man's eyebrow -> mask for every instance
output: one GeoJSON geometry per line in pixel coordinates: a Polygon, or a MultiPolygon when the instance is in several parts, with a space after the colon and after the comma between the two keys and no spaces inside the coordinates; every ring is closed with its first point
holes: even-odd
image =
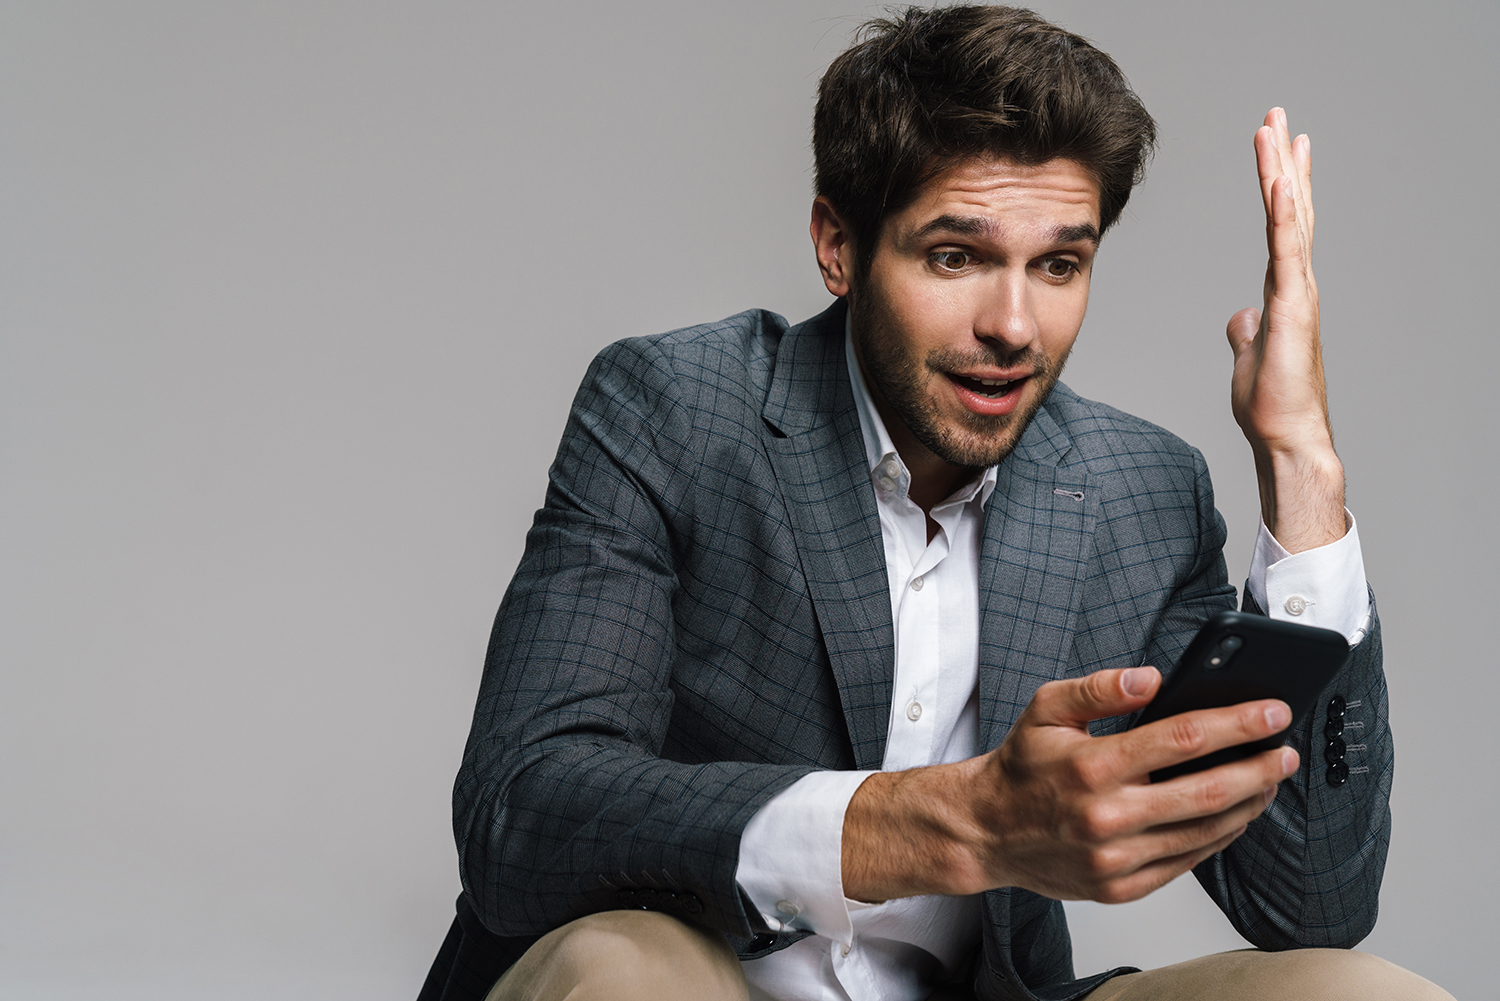
{"type": "Polygon", "coordinates": [[[1097,248],[1100,242],[1100,234],[1097,226],[1091,223],[1085,223],[1068,226],[1061,226],[1053,231],[1053,240],[1057,243],[1071,243],[1081,241],[1087,241],[1097,248]]]}
{"type": "Polygon", "coordinates": [[[991,219],[981,216],[961,216],[945,214],[937,217],[920,227],[908,233],[904,242],[909,244],[917,242],[939,233],[949,233],[965,236],[994,237],[998,235],[998,227],[991,219]]]}
{"type": "MultiPolygon", "coordinates": [[[[916,243],[937,234],[948,234],[994,238],[999,236],[999,226],[992,219],[982,216],[963,216],[943,214],[907,234],[903,242],[908,244],[916,243]]],[[[1086,241],[1097,247],[1100,241],[1100,234],[1096,225],[1092,223],[1058,226],[1052,233],[1052,242],[1062,244],[1086,241]]]]}

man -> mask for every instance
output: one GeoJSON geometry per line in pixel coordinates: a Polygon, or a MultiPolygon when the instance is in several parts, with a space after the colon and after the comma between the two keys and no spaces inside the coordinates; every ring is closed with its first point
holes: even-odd
{"type": "Polygon", "coordinates": [[[1378,634],[1324,405],[1311,251],[1310,147],[1274,109],[1255,138],[1270,250],[1265,306],[1231,318],[1233,410],[1255,454],[1264,520],[1245,605],[1344,632],[1351,659],[1287,747],[1154,785],[1150,771],[1286,729],[1286,705],[1266,700],[1125,729],[1161,684],[1153,663],[1169,669],[1203,620],[1234,603],[1221,552],[1224,537],[1200,454],[1160,429],[1076,396],[1056,381],[1083,320],[1098,241],[1122,210],[1154,141],[1153,123],[1108,56],[1024,10],[956,6],[876,23],[823,77],[814,126],[817,185],[810,232],[834,308],[795,328],[763,311],[609,348],[594,362],[577,397],[524,558],[498,615],[454,807],[465,897],[423,996],[513,998],[801,998],[1444,997],[1420,978],[1348,949],[1371,929],[1388,838],[1391,762],[1378,634]],[[1075,976],[1060,899],[1134,900],[1189,870],[1259,949],[1156,971],[1075,976]],[[1358,731],[1361,749],[1325,764],[1324,715],[1358,731]]]}

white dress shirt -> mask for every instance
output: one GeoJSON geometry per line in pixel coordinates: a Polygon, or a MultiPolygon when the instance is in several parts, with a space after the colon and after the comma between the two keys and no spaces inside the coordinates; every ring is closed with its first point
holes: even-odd
{"type": "MultiPolygon", "coordinates": [[[[979,898],[936,896],[904,898],[873,905],[846,899],[840,878],[843,813],[869,771],[810,773],[766,802],[743,831],[736,880],[773,930],[812,930],[815,934],[769,956],[743,964],[753,999],[788,1001],[919,1001],[959,973],[979,941],[979,898]]],[[[895,642],[893,699],[882,771],[961,761],[978,754],[979,558],[985,505],[997,482],[994,466],[931,510],[939,531],[928,541],[925,514],[908,496],[910,477],[869,395],[846,328],[845,352],[878,509],[891,595],[895,642]]],[[[1355,643],[1369,627],[1369,606],[1357,534],[1351,517],[1345,539],[1320,549],[1289,556],[1262,524],[1249,578],[1249,593],[1271,616],[1336,629],[1355,643]]]]}

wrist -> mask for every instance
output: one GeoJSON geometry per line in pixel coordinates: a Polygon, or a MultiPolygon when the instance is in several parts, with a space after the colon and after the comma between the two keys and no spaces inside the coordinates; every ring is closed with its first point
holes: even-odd
{"type": "Polygon", "coordinates": [[[1345,475],[1342,464],[1329,442],[1323,446],[1295,449],[1255,448],[1255,461],[1263,521],[1277,540],[1290,554],[1332,543],[1342,537],[1346,529],[1344,510],[1345,475]]]}
{"type": "Polygon", "coordinates": [[[846,897],[872,903],[900,897],[937,894],[958,895],[977,893],[994,885],[985,881],[979,843],[984,832],[973,808],[972,781],[979,758],[963,762],[872,775],[857,790],[845,814],[841,866],[846,897]]]}

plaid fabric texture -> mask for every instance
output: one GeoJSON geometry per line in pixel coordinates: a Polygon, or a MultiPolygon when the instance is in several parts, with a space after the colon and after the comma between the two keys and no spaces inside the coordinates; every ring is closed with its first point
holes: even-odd
{"type": "MultiPolygon", "coordinates": [[[[740,831],[764,801],[812,769],[879,768],[891,705],[893,634],[877,511],[843,359],[843,304],[798,327],[763,311],[606,348],[590,367],[575,401],[522,561],[498,614],[453,806],[465,895],[485,928],[513,948],[582,914],[625,906],[657,907],[724,932],[747,955],[785,946],[794,936],[771,938],[734,883],[740,831]]],[[[986,515],[981,574],[981,734],[986,747],[999,743],[1040,684],[1105,668],[1174,664],[1199,624],[1234,601],[1221,552],[1225,536],[1201,454],[1161,429],[1058,387],[1001,469],[986,515]]],[[[1361,770],[1339,789],[1322,782],[1320,718],[1297,726],[1304,770],[1231,848],[1195,873],[1244,936],[1262,948],[1353,945],[1371,928],[1388,838],[1391,757],[1377,623],[1333,687],[1363,714],[1361,770]]],[[[975,965],[979,998],[1067,998],[1095,986],[1104,975],[1076,981],[1061,905],[1023,890],[986,893],[983,947],[975,965]]],[[[1126,725],[1118,718],[1095,724],[1101,734],[1126,725]]]]}

